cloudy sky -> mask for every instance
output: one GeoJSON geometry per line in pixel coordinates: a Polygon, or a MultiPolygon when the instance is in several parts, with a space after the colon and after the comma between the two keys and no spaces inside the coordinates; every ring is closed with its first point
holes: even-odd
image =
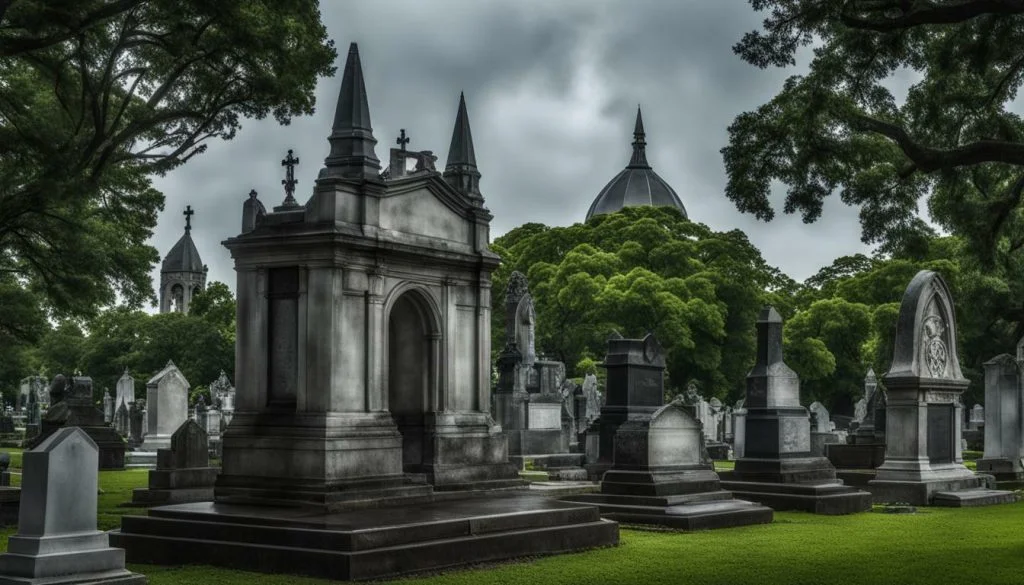
{"type": "Polygon", "coordinates": [[[281,160],[289,147],[299,156],[297,197],[305,202],[328,149],[327,137],[349,42],[359,43],[379,160],[385,161],[401,127],[407,129],[412,150],[433,150],[444,164],[460,91],[465,91],[485,202],[493,214],[493,237],[527,221],[563,226],[582,221],[595,195],[629,161],[636,104],[642,104],[650,164],[680,195],[691,218],[716,230],[742,229],[761,250],[766,260],[801,281],[838,256],[870,250],[860,242],[857,212],[833,197],[826,203],[823,218],[811,226],[781,212],[782,190],[776,192],[777,218],[768,225],[738,211],[724,195],[726,180],[720,153],[733,117],[770,99],[793,71],[760,70],[741,61],[730,51],[733,44],[762,21],[745,0],[518,0],[406,0],[324,0],[323,19],[339,51],[338,76],[319,80],[316,114],[283,127],[270,120],[246,122],[234,141],[211,144],[208,152],[159,181],[167,202],[152,242],[163,255],[182,234],[184,206],[194,207],[193,235],[212,280],[235,284],[230,256],[219,242],[239,232],[242,201],[253,187],[268,208],[283,200],[281,160]]]}

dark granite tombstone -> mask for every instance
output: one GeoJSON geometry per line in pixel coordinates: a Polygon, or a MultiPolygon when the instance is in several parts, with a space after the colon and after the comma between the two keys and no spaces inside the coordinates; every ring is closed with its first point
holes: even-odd
{"type": "Polygon", "coordinates": [[[961,451],[961,395],[970,383],[962,375],[958,358],[955,314],[952,297],[944,280],[934,271],[920,271],[906,289],[899,313],[892,366],[883,379],[887,389],[886,450],[885,459],[867,488],[878,502],[903,502],[915,505],[969,506],[1015,501],[1013,493],[983,489],[984,482],[963,465],[961,451]]]}
{"type": "Polygon", "coordinates": [[[747,378],[744,456],[736,462],[735,471],[722,473],[722,487],[734,492],[739,497],[759,502],[778,510],[794,509],[823,514],[849,514],[868,510],[871,506],[871,494],[844,485],[836,476],[834,468],[825,457],[812,455],[809,412],[800,404],[799,380],[795,372],[784,363],[782,351],[782,317],[771,307],[765,307],[757,322],[757,359],[747,378]]]}
{"type": "Polygon", "coordinates": [[[157,468],[149,471],[148,488],[136,488],[133,492],[133,497],[130,506],[148,506],[177,503],[209,501],[213,501],[215,480],[219,470],[209,465],[209,450],[207,433],[201,428],[195,420],[188,419],[171,435],[171,448],[157,450],[157,468]]]}
{"type": "Polygon", "coordinates": [[[59,400],[52,403],[41,423],[40,434],[27,444],[29,448],[34,448],[59,429],[72,426],[81,428],[96,444],[99,449],[98,465],[100,470],[119,470],[125,467],[125,443],[115,430],[104,422],[104,414],[93,403],[92,381],[90,377],[75,376],[69,382],[63,376],[58,375],[51,386],[50,392],[51,400],[59,400]]]}
{"type": "Polygon", "coordinates": [[[569,501],[599,505],[603,517],[623,522],[658,525],[687,530],[718,528],[771,522],[773,514],[770,509],[760,505],[734,499],[729,492],[721,489],[712,463],[706,454],[702,425],[694,416],[692,406],[685,406],[679,399],[663,407],[662,373],[665,363],[663,350],[651,334],[642,339],[610,338],[605,366],[614,365],[616,374],[609,375],[608,396],[625,403],[627,411],[634,400],[642,406],[628,413],[627,418],[617,426],[613,440],[612,466],[603,475],[600,494],[585,494],[564,498],[569,501]]]}
{"type": "Polygon", "coordinates": [[[15,428],[14,419],[9,415],[2,415],[0,418],[0,434],[13,434],[16,432],[15,428]]]}

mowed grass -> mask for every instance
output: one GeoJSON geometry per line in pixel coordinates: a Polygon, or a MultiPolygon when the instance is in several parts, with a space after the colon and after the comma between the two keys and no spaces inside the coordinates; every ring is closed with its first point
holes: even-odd
{"type": "MultiPolygon", "coordinates": [[[[876,512],[837,517],[790,512],[776,513],[774,524],[691,533],[622,529],[619,547],[504,563],[400,580],[405,584],[468,585],[530,585],[639,583],[643,584],[732,585],[752,583],[758,585],[832,585],[889,583],[935,585],[975,582],[1014,585],[1024,584],[1024,502],[1015,504],[969,509],[920,508],[916,514],[887,514],[876,512]]],[[[330,581],[286,575],[270,575],[200,566],[168,567],[135,564],[130,569],[147,575],[153,585],[189,584],[234,585],[323,585],[330,581]]],[[[146,485],[146,470],[100,473],[99,526],[102,530],[117,527],[121,515],[145,511],[119,506],[131,499],[131,489],[146,485]]],[[[8,527],[0,540],[5,551],[7,536],[16,530],[8,527]]]]}

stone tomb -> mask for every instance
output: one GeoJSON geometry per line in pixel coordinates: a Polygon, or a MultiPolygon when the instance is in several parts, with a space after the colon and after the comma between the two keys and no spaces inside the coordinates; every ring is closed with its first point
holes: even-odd
{"type": "Polygon", "coordinates": [[[885,460],[868,486],[876,502],[897,502],[921,505],[969,506],[1016,501],[1013,493],[983,489],[983,481],[963,465],[961,447],[961,395],[970,383],[962,375],[958,359],[955,315],[952,297],[944,280],[934,271],[919,271],[906,290],[898,316],[893,363],[884,380],[887,389],[886,450],[885,460]]]}
{"type": "Polygon", "coordinates": [[[623,522],[658,525],[687,530],[719,528],[772,522],[772,509],[750,502],[734,500],[731,493],[722,489],[712,463],[705,455],[703,425],[696,419],[693,406],[683,405],[681,398],[662,407],[664,392],[663,383],[664,353],[652,334],[642,339],[611,338],[605,363],[609,370],[608,394],[625,397],[626,419],[617,426],[613,439],[613,465],[603,475],[600,494],[586,494],[567,497],[566,501],[599,505],[603,517],[623,522]]]}
{"type": "Polygon", "coordinates": [[[207,434],[194,420],[189,419],[171,436],[171,448],[158,450],[156,469],[149,471],[148,488],[138,488],[134,490],[130,506],[150,506],[163,504],[212,501],[214,496],[214,485],[219,468],[209,466],[209,450],[207,434]]]}
{"type": "Polygon", "coordinates": [[[490,416],[490,275],[500,260],[489,248],[489,213],[483,206],[465,102],[460,102],[445,174],[427,168],[387,179],[381,178],[358,51],[353,43],[348,54],[324,166],[307,203],[286,203],[262,214],[247,202],[243,234],[225,241],[235,261],[238,300],[235,414],[223,437],[223,466],[215,486],[215,501],[154,507],[144,516],[125,516],[111,540],[126,549],[130,562],[166,564],[202,563],[254,571],[298,573],[333,579],[373,579],[426,570],[617,544],[618,524],[600,518],[597,508],[529,495],[509,459],[506,436],[490,416]]]}
{"type": "Polygon", "coordinates": [[[746,415],[743,457],[737,460],[734,471],[721,473],[723,488],[733,491],[735,496],[759,502],[776,510],[800,510],[822,514],[847,514],[870,510],[872,495],[843,484],[836,476],[834,468],[825,457],[816,456],[811,453],[811,434],[809,414],[800,404],[798,376],[782,360],[782,317],[771,307],[766,307],[760,314],[757,324],[757,358],[754,366],[748,375],[745,401],[746,415]]]}
{"type": "Polygon", "coordinates": [[[857,403],[863,405],[863,413],[855,418],[845,442],[825,445],[825,454],[836,469],[837,476],[848,484],[862,487],[875,477],[877,467],[883,463],[885,456],[886,397],[884,390],[880,387],[873,369],[869,369],[864,382],[865,394],[857,403]]]}
{"type": "Polygon", "coordinates": [[[831,420],[829,412],[824,405],[816,401],[811,404],[808,409],[811,417],[811,453],[816,456],[826,456],[827,445],[843,443],[846,437],[846,432],[838,432],[834,429],[835,425],[831,420]]]}
{"type": "Polygon", "coordinates": [[[1024,483],[1024,354],[1024,337],[1018,347],[1018,357],[1002,354],[985,363],[985,426],[984,456],[977,461],[977,472],[993,475],[1001,487],[1021,487],[1024,483]]]}
{"type": "Polygon", "coordinates": [[[170,447],[170,436],[188,419],[188,397],[190,384],[181,372],[172,361],[168,361],[167,365],[147,382],[146,403],[148,423],[148,431],[139,450],[154,452],[159,449],[170,447]]]}
{"type": "Polygon", "coordinates": [[[30,448],[38,445],[53,433],[62,428],[74,426],[80,428],[89,435],[99,448],[98,466],[103,470],[119,470],[125,468],[125,442],[113,428],[104,422],[104,415],[93,403],[92,378],[80,376],[73,377],[70,382],[62,375],[57,375],[51,385],[50,396],[54,400],[41,422],[40,435],[28,444],[30,448]]]}
{"type": "Polygon", "coordinates": [[[573,432],[569,424],[563,425],[563,414],[571,415],[575,398],[572,394],[563,395],[560,391],[565,380],[565,366],[560,362],[537,359],[534,344],[536,314],[526,278],[521,272],[513,272],[510,276],[505,297],[505,321],[506,345],[497,361],[499,380],[492,398],[492,414],[507,435],[510,460],[522,470],[528,461],[536,469],[547,472],[552,479],[586,480],[586,473],[583,468],[585,453],[569,451],[573,432]]]}
{"type": "Polygon", "coordinates": [[[99,448],[86,432],[77,427],[63,427],[50,434],[43,442],[23,455],[23,482],[24,495],[20,512],[17,533],[10,537],[6,554],[0,555],[0,585],[33,585],[92,584],[145,585],[146,577],[125,570],[125,551],[109,546],[107,533],[97,529],[98,472],[99,448]]]}

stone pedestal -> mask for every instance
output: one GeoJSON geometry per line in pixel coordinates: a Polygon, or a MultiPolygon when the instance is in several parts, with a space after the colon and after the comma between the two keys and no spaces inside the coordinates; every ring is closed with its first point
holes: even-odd
{"type": "Polygon", "coordinates": [[[23,498],[17,533],[10,537],[6,554],[0,555],[0,585],[16,584],[47,585],[79,584],[84,583],[130,585],[145,585],[146,577],[125,570],[125,554],[123,550],[109,547],[107,533],[97,530],[98,448],[85,432],[76,427],[65,427],[56,431],[35,448],[24,453],[23,498]]]}
{"type": "MultiPolygon", "coordinates": [[[[1001,486],[1020,487],[1024,480],[1024,355],[1016,359],[1009,354],[1003,354],[985,363],[985,428],[984,457],[977,461],[977,471],[994,476],[1001,486]]],[[[1019,353],[1024,353],[1024,339],[1022,339],[1019,353]]]]}
{"type": "Polygon", "coordinates": [[[629,408],[633,398],[648,404],[663,393],[661,373],[664,367],[663,352],[651,334],[642,340],[613,339],[609,341],[609,352],[605,362],[627,370],[626,376],[609,376],[608,393],[624,399],[628,419],[618,426],[614,438],[613,465],[603,475],[600,494],[584,494],[564,498],[569,501],[598,505],[603,517],[622,522],[659,525],[686,530],[717,528],[772,522],[772,509],[750,502],[734,500],[732,494],[722,489],[711,462],[704,457],[702,424],[695,418],[691,406],[684,406],[678,401],[649,413],[646,406],[631,412],[629,408]],[[615,383],[641,385],[636,388],[613,388],[615,383]],[[641,373],[630,376],[634,367],[641,373]]]}
{"type": "Polygon", "coordinates": [[[214,497],[214,484],[220,469],[209,466],[209,448],[206,432],[193,420],[188,420],[171,436],[171,449],[162,449],[157,452],[156,469],[149,472],[148,488],[135,488],[130,506],[134,507],[193,502],[212,501],[214,497]]]}
{"type": "Polygon", "coordinates": [[[721,474],[723,488],[733,491],[737,497],[753,500],[778,510],[794,509],[823,514],[847,514],[869,510],[871,505],[871,494],[844,485],[836,476],[835,469],[825,457],[812,455],[810,422],[807,410],[799,404],[799,378],[782,360],[782,318],[773,308],[767,307],[762,312],[757,323],[758,335],[757,360],[747,379],[745,430],[743,456],[737,460],[734,471],[721,474]]]}
{"type": "Polygon", "coordinates": [[[565,397],[560,391],[565,378],[565,366],[560,362],[536,359],[534,344],[535,310],[526,279],[522,273],[512,272],[505,294],[506,329],[506,345],[497,361],[499,380],[492,398],[492,414],[507,436],[510,461],[522,470],[527,465],[531,465],[533,470],[546,471],[551,479],[586,479],[586,472],[582,469],[586,454],[570,451],[570,429],[563,419],[567,409],[565,402],[572,408],[575,397],[571,394],[565,397]]]}
{"type": "Polygon", "coordinates": [[[922,270],[913,278],[905,293],[898,318],[893,365],[884,378],[887,391],[886,443],[885,460],[868,486],[876,501],[908,503],[914,505],[964,505],[964,499],[979,503],[997,503],[1016,500],[1011,492],[997,492],[982,489],[983,481],[963,465],[961,449],[961,395],[970,383],[961,374],[956,343],[956,324],[952,298],[944,281],[937,273],[922,270]]]}

